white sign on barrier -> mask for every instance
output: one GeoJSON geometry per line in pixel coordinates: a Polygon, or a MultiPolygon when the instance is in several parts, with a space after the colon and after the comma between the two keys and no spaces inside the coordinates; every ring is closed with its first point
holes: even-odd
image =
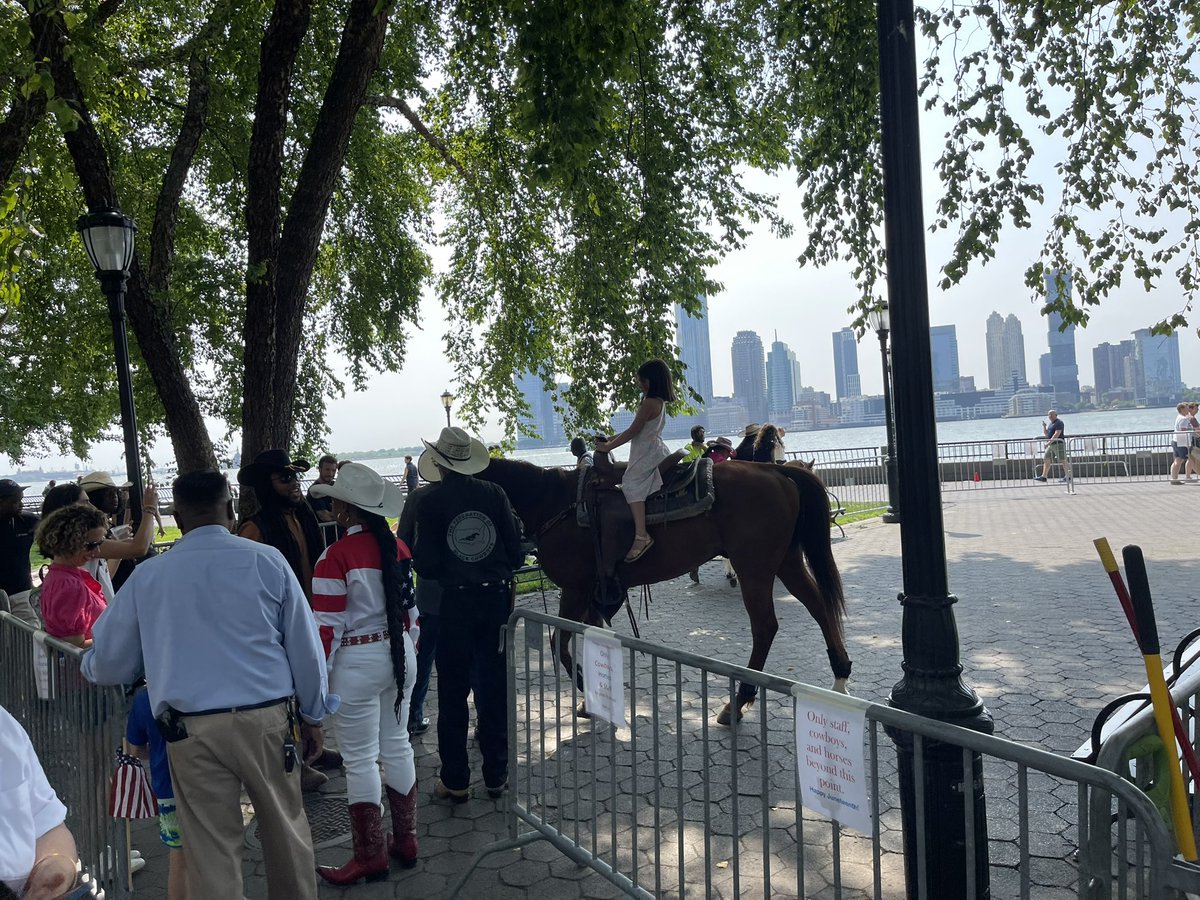
{"type": "Polygon", "coordinates": [[[618,638],[614,635],[601,629],[589,627],[584,630],[582,637],[583,679],[586,708],[590,714],[604,719],[618,727],[627,727],[624,692],[623,649],[618,638]]]}
{"type": "Polygon", "coordinates": [[[806,808],[826,814],[830,818],[864,833],[871,834],[871,822],[867,796],[863,746],[866,713],[869,703],[861,699],[797,685],[793,689],[795,703],[796,752],[802,803],[806,808]]]}
{"type": "Polygon", "coordinates": [[[41,700],[51,700],[49,682],[49,661],[48,652],[45,646],[39,638],[39,634],[44,637],[44,633],[37,633],[32,636],[32,656],[33,672],[38,695],[41,700]]]}

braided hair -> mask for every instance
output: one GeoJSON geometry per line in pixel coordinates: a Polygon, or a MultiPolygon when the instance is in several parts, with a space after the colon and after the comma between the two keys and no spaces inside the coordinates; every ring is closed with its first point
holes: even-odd
{"type": "Polygon", "coordinates": [[[281,552],[298,580],[304,585],[304,578],[301,573],[301,555],[300,550],[284,518],[285,509],[293,509],[305,539],[310,561],[315,562],[325,547],[316,516],[311,507],[305,502],[293,507],[280,496],[269,483],[254,486],[255,495],[260,505],[260,511],[250,519],[258,525],[264,543],[273,546],[281,552]]]}
{"type": "Polygon", "coordinates": [[[395,713],[399,722],[406,676],[405,648],[403,637],[405,630],[405,612],[415,606],[411,559],[398,560],[398,542],[384,517],[361,509],[355,509],[365,531],[374,537],[379,546],[382,577],[393,670],[398,690],[395,705],[395,713]]]}

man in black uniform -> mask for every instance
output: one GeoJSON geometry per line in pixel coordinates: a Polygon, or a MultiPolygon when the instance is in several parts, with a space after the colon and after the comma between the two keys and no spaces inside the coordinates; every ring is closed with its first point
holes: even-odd
{"type": "Polygon", "coordinates": [[[33,587],[31,575],[30,553],[38,520],[37,516],[22,511],[24,487],[10,479],[0,479],[0,589],[8,594],[12,613],[34,627],[42,627],[28,600],[33,587]]]}
{"type": "Polygon", "coordinates": [[[490,797],[499,798],[507,787],[507,699],[504,648],[500,637],[513,603],[513,574],[523,561],[517,520],[506,495],[499,486],[471,477],[486,468],[490,462],[485,445],[458,428],[444,428],[436,444],[428,442],[418,464],[422,478],[434,484],[416,511],[414,566],[421,578],[435,579],[442,587],[441,631],[436,656],[438,679],[438,744],[441,767],[434,798],[459,804],[468,800],[471,775],[467,749],[468,701],[474,667],[479,744],[483,759],[483,781],[490,797]]]}

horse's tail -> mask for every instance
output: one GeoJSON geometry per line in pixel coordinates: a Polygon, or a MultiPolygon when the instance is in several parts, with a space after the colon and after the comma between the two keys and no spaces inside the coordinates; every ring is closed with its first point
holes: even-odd
{"type": "Polygon", "coordinates": [[[799,510],[792,535],[792,547],[802,549],[818,587],[840,616],[845,613],[845,601],[842,581],[833,556],[829,514],[829,496],[821,479],[810,469],[799,466],[786,465],[771,467],[791,480],[797,486],[800,496],[799,510]]]}

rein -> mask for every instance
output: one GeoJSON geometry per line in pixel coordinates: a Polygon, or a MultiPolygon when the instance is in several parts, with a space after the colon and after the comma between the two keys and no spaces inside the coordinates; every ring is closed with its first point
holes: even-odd
{"type": "Polygon", "coordinates": [[[535,543],[564,519],[575,512],[577,506],[577,502],[572,502],[569,506],[557,513],[541,525],[537,530],[533,536],[535,543]]]}

